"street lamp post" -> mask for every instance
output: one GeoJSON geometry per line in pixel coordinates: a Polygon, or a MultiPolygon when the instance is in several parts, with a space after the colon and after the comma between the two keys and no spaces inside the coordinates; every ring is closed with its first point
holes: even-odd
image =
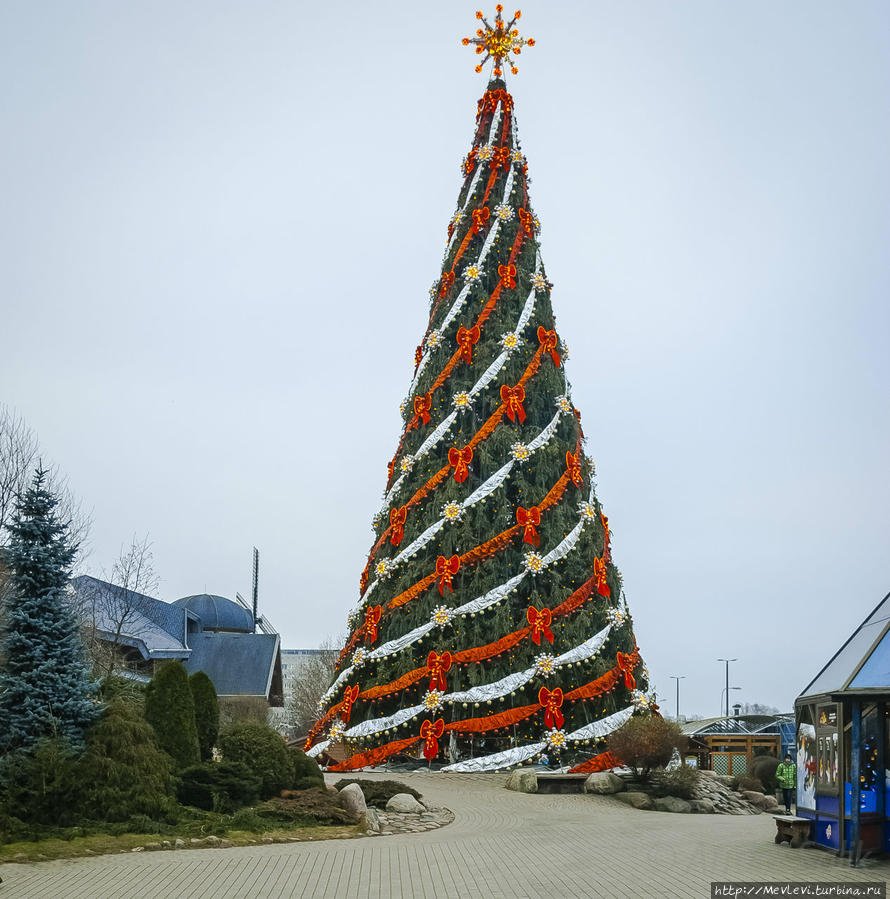
{"type": "Polygon", "coordinates": [[[679,696],[680,690],[679,679],[685,679],[685,676],[668,676],[676,681],[676,720],[679,725],[679,696]]]}
{"type": "MultiPolygon", "coordinates": [[[[728,706],[728,698],[729,694],[724,687],[721,691],[721,697],[720,702],[721,710],[723,707],[723,702],[724,692],[727,696],[727,708],[728,706]]],[[[740,690],[743,688],[739,686],[730,686],[729,689],[730,691],[735,690],[740,690]]]]}
{"type": "Polygon", "coordinates": [[[725,662],[726,670],[726,684],[725,688],[726,696],[726,717],[729,718],[729,667],[729,663],[739,660],[735,658],[731,659],[725,659],[721,658],[716,661],[725,662]]]}

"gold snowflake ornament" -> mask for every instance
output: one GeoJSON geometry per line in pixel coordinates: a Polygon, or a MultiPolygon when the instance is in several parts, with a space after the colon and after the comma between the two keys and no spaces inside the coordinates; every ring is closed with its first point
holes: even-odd
{"type": "Polygon", "coordinates": [[[494,62],[493,76],[500,77],[503,73],[503,64],[506,59],[512,74],[518,74],[518,69],[509,54],[519,55],[523,46],[535,46],[535,41],[531,38],[521,38],[518,31],[514,26],[521,16],[521,10],[516,10],[511,20],[505,23],[502,17],[503,8],[502,4],[497,4],[494,26],[490,24],[481,11],[476,13],[476,18],[482,22],[485,28],[478,28],[474,38],[467,37],[462,40],[463,46],[475,45],[477,55],[485,55],[475,69],[477,73],[482,71],[483,67],[491,58],[494,62]]]}

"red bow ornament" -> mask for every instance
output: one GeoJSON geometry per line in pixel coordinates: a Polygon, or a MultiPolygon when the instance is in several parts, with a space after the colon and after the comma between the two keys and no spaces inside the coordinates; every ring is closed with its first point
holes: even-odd
{"type": "Polygon", "coordinates": [[[473,456],[473,449],[468,446],[461,449],[455,447],[449,448],[448,458],[449,464],[455,467],[455,472],[454,477],[456,482],[461,483],[467,480],[469,473],[469,464],[472,460],[473,456]]]}
{"type": "Polygon", "coordinates": [[[360,578],[360,594],[363,594],[368,583],[369,577],[369,573],[366,567],[360,578]]]}
{"type": "Polygon", "coordinates": [[[518,209],[518,215],[522,226],[526,233],[530,236],[534,234],[534,219],[533,215],[523,208],[518,209]]]}
{"type": "Polygon", "coordinates": [[[540,704],[545,708],[545,724],[548,729],[561,728],[564,722],[564,717],[560,709],[563,702],[563,692],[561,688],[557,687],[551,691],[547,687],[542,687],[539,692],[538,698],[540,704]]]}
{"type": "Polygon", "coordinates": [[[391,528],[390,537],[390,541],[393,546],[398,546],[402,541],[404,534],[404,526],[406,522],[407,512],[407,506],[390,509],[390,524],[391,528]]]}
{"type": "Polygon", "coordinates": [[[611,592],[607,580],[607,567],[605,562],[599,558],[594,558],[594,573],[596,580],[596,586],[598,594],[607,598],[611,598],[611,592]]]}
{"type": "Polygon", "coordinates": [[[502,385],[500,389],[500,394],[501,400],[506,406],[506,415],[512,423],[518,417],[520,423],[525,422],[526,414],[523,405],[525,394],[524,388],[520,385],[513,387],[502,385]]]}
{"type": "Polygon", "coordinates": [[[364,629],[366,640],[370,645],[376,641],[378,634],[378,627],[382,613],[382,609],[381,604],[367,609],[365,614],[364,629]]]}
{"type": "Polygon", "coordinates": [[[444,733],[444,720],[440,718],[433,722],[428,719],[423,722],[421,726],[420,733],[421,738],[425,741],[423,752],[424,757],[431,762],[438,754],[438,739],[442,737],[444,733]]]}
{"type": "Polygon", "coordinates": [[[538,533],[536,527],[540,525],[541,518],[539,509],[535,506],[528,509],[519,506],[516,511],[517,523],[524,528],[524,542],[531,544],[537,547],[541,541],[538,533]]]}
{"type": "Polygon", "coordinates": [[[567,450],[566,457],[567,474],[574,485],[581,487],[582,483],[582,475],[578,453],[573,453],[567,450]]]}
{"type": "Polygon", "coordinates": [[[440,595],[444,595],[444,589],[446,586],[453,592],[452,578],[458,571],[460,567],[460,556],[454,555],[449,559],[443,556],[438,556],[436,563],[435,573],[439,579],[438,588],[440,595]]]}
{"type": "Polygon", "coordinates": [[[462,358],[467,365],[472,364],[472,347],[479,341],[481,333],[480,327],[478,324],[469,329],[463,326],[458,329],[456,337],[462,358]]]}
{"type": "Polygon", "coordinates": [[[475,236],[484,228],[490,217],[490,212],[489,207],[485,206],[472,211],[472,232],[475,236]]]}
{"type": "Polygon", "coordinates": [[[617,654],[617,667],[624,675],[624,682],[627,689],[634,689],[636,686],[636,682],[632,672],[635,665],[635,658],[633,654],[626,654],[619,651],[617,654]]]}
{"type": "Polygon", "coordinates": [[[344,723],[349,722],[351,715],[351,709],[359,694],[359,685],[357,684],[351,687],[347,686],[344,692],[344,697],[341,703],[340,711],[340,715],[344,723]]]}
{"type": "Polygon", "coordinates": [[[464,161],[463,166],[463,171],[465,175],[469,175],[474,169],[476,164],[477,148],[473,147],[464,161]]]}
{"type": "Polygon", "coordinates": [[[516,285],[516,268],[514,264],[498,265],[498,274],[500,278],[502,286],[506,289],[513,289],[516,285]]]}
{"type": "Polygon", "coordinates": [[[491,165],[494,170],[501,168],[506,172],[509,168],[511,160],[511,149],[505,145],[500,147],[494,148],[491,160],[491,165]]]}
{"type": "Polygon", "coordinates": [[[387,482],[391,481],[393,476],[395,463],[395,458],[387,464],[387,468],[388,474],[387,482]]]}
{"type": "Polygon", "coordinates": [[[452,654],[447,650],[440,654],[432,650],[428,655],[427,664],[431,677],[429,690],[436,690],[443,693],[447,687],[445,673],[452,667],[452,654]]]}
{"type": "Polygon", "coordinates": [[[421,420],[424,425],[430,423],[430,413],[432,406],[432,401],[430,392],[419,396],[415,396],[413,403],[414,413],[421,420]]]}
{"type": "Polygon", "coordinates": [[[549,352],[553,360],[554,364],[557,368],[561,366],[561,360],[556,348],[558,345],[558,337],[555,330],[546,330],[543,326],[539,326],[537,330],[537,336],[544,352],[549,352]]]}
{"type": "Polygon", "coordinates": [[[423,355],[423,349],[421,344],[416,347],[414,359],[415,365],[415,372],[422,359],[423,355]]]}
{"type": "Polygon", "coordinates": [[[453,285],[455,280],[455,274],[453,270],[442,275],[440,285],[439,296],[445,296],[453,285]]]}
{"type": "Polygon", "coordinates": [[[546,638],[551,644],[554,642],[554,636],[550,626],[552,619],[552,614],[550,608],[545,608],[539,611],[536,607],[530,607],[527,611],[527,619],[532,628],[531,640],[536,644],[540,645],[542,636],[546,638]]]}

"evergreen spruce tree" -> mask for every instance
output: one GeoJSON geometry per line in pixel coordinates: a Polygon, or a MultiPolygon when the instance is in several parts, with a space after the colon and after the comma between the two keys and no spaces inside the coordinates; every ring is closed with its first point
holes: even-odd
{"type": "Polygon", "coordinates": [[[158,669],[146,689],[145,706],[145,718],[154,728],[160,747],[172,757],[180,769],[197,763],[200,759],[199,743],[195,717],[195,707],[186,670],[180,662],[165,662],[158,669]]]}
{"type": "Polygon", "coordinates": [[[375,764],[400,751],[451,761],[453,770],[497,769],[541,755],[595,753],[584,768],[610,767],[615,761],[595,745],[634,713],[651,708],[646,677],[623,598],[621,577],[611,559],[608,523],[594,491],[594,470],[566,375],[567,349],[555,326],[550,284],[541,257],[538,220],[529,198],[526,161],[518,140],[513,99],[500,76],[503,40],[513,27],[499,16],[474,42],[495,58],[495,75],[478,105],[474,142],[463,164],[463,184],[448,229],[443,269],[432,290],[429,325],[415,356],[415,372],[402,410],[403,429],[388,469],[384,505],[374,521],[374,543],[360,581],[360,602],[347,619],[350,635],[306,746],[312,755],[342,740],[349,757],[332,771],[375,764]]]}
{"type": "Polygon", "coordinates": [[[9,538],[6,559],[11,572],[12,589],[4,610],[0,657],[5,660],[0,675],[0,750],[31,749],[43,738],[60,737],[76,747],[83,743],[84,731],[100,712],[85,662],[77,622],[66,602],[65,593],[76,548],[68,537],[68,523],[59,518],[58,499],[47,486],[47,473],[41,466],[35,473],[30,486],[18,499],[12,522],[8,526],[9,538]]]}
{"type": "Polygon", "coordinates": [[[193,698],[195,714],[195,721],[197,732],[201,760],[208,760],[212,759],[212,751],[217,739],[219,728],[219,707],[217,694],[212,681],[203,671],[198,671],[189,676],[189,685],[193,698]]]}

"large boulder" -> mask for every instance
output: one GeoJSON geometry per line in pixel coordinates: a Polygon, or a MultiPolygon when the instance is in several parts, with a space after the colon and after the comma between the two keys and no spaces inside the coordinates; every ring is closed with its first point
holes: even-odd
{"type": "Polygon", "coordinates": [[[689,802],[692,812],[702,814],[715,814],[715,803],[711,800],[706,798],[690,799],[689,802]]]}
{"type": "Polygon", "coordinates": [[[677,813],[689,813],[693,810],[691,804],[687,801],[678,797],[669,796],[659,798],[654,801],[655,810],[677,813]]]}
{"type": "Polygon", "coordinates": [[[615,794],[615,798],[630,805],[635,808],[639,809],[650,810],[654,808],[652,799],[648,794],[638,791],[628,791],[615,794]]]}
{"type": "Polygon", "coordinates": [[[355,783],[345,786],[339,793],[343,806],[347,811],[359,817],[365,814],[367,810],[366,800],[360,786],[355,783]]]}
{"type": "Polygon", "coordinates": [[[424,807],[411,795],[406,793],[400,793],[391,797],[387,803],[386,808],[387,811],[405,814],[419,814],[425,811],[424,807]]]}
{"type": "Polygon", "coordinates": [[[757,791],[746,791],[741,791],[741,795],[752,805],[759,809],[766,811],[776,807],[777,803],[774,796],[761,793],[757,791]]]}
{"type": "Polygon", "coordinates": [[[538,789],[538,781],[536,772],[532,770],[515,769],[510,773],[505,787],[510,790],[526,793],[537,793],[538,789]]]}
{"type": "Polygon", "coordinates": [[[614,794],[623,791],[625,787],[624,781],[618,776],[611,772],[596,772],[589,775],[583,785],[583,793],[606,794],[614,794]]]}

